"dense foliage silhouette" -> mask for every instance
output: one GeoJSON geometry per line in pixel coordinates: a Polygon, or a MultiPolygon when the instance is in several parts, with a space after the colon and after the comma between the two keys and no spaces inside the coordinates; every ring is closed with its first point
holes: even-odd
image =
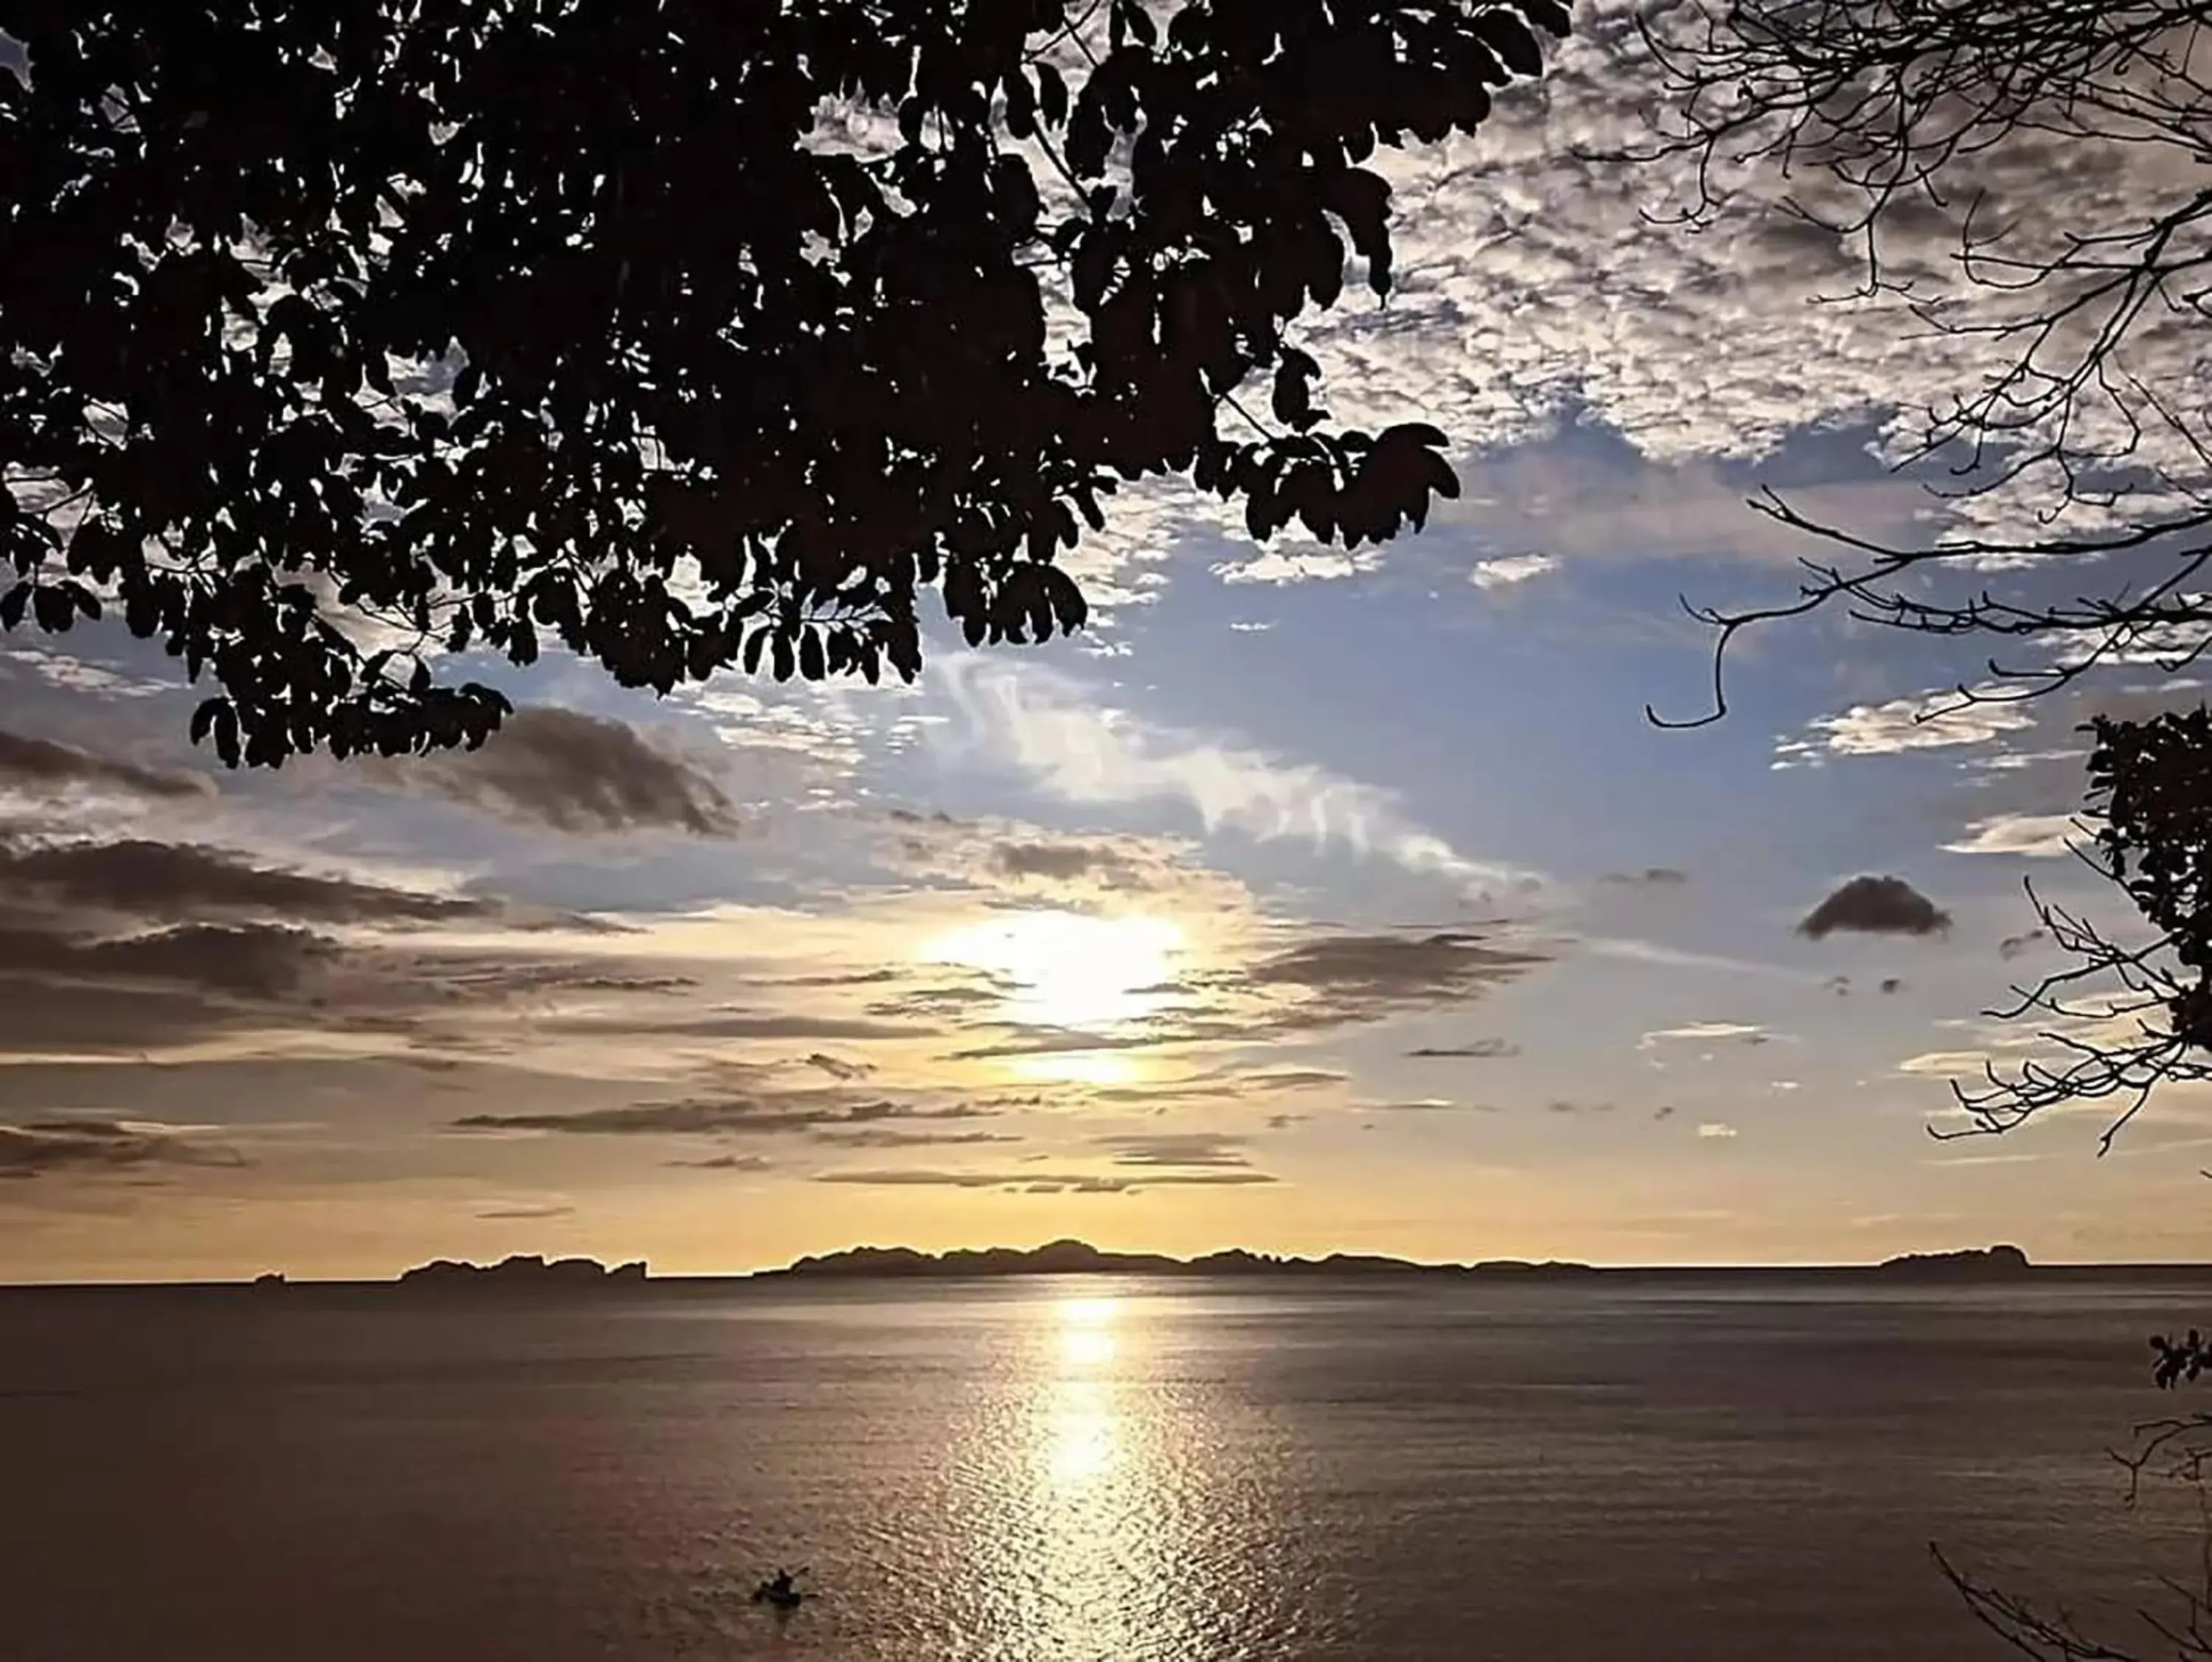
{"type": "Polygon", "coordinates": [[[1470,131],[1569,19],[1559,0],[5,0],[0,21],[28,67],[0,79],[0,556],[12,570],[0,624],[57,630],[112,611],[214,684],[191,724],[228,761],[272,764],[305,749],[392,753],[479,741],[507,709],[495,689],[453,679],[447,656],[477,648],[527,665],[551,638],[631,685],[664,691],[732,666],[811,677],[918,673],[917,590],[934,585],[969,642],[1036,642],[1084,621],[1085,597],[1057,564],[1121,482],[1173,472],[1243,508],[1256,538],[1291,525],[1346,546],[1390,537],[1456,490],[1442,432],[1418,423],[1343,431],[1315,403],[1316,362],[1291,338],[1301,312],[1336,303],[1351,272],[1380,297],[1391,290],[1390,196],[1375,149],[1470,131]],[[1270,387],[1271,421],[1235,400],[1252,377],[1270,387]]]}

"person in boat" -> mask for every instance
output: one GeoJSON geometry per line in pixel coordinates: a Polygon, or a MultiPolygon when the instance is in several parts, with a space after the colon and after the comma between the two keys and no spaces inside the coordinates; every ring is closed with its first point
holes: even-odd
{"type": "Polygon", "coordinates": [[[770,1601],[781,1604],[795,1603],[801,1596],[795,1586],[795,1574],[780,1565],[774,1574],[762,1584],[762,1595],[770,1601]]]}

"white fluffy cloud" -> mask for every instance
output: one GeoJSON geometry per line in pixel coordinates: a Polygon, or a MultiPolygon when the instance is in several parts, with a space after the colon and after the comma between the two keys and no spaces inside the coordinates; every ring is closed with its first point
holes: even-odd
{"type": "Polygon", "coordinates": [[[1814,719],[1802,736],[1784,739],[1777,744],[1775,768],[1820,764],[1830,755],[1862,756],[1984,745],[2008,734],[2033,728],[2037,717],[2024,702],[1990,699],[1998,689],[1986,685],[1975,690],[1980,701],[1948,688],[1877,703],[1855,705],[1839,713],[1814,719]]]}
{"type": "Polygon", "coordinates": [[[1515,587],[1557,569],[1560,562],[1554,557],[1540,553],[1525,553],[1478,561],[1468,575],[1474,585],[1485,590],[1515,587]]]}
{"type": "Polygon", "coordinates": [[[2074,815],[2011,813],[1995,816],[1971,823],[1961,838],[1943,845],[1947,851],[1966,854],[2002,855],[2045,858],[2062,856],[2087,838],[2082,825],[2074,815]]]}

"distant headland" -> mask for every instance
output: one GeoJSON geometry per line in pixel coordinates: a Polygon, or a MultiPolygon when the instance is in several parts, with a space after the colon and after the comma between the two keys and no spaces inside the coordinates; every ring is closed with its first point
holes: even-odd
{"type": "Polygon", "coordinates": [[[1907,1254],[1888,1259],[1878,1266],[1878,1273],[1889,1279],[1942,1282],[2008,1280],[2032,1275],[2033,1268],[2022,1249],[2007,1244],[1984,1248],[1922,1254],[1907,1254]]]}
{"type": "Polygon", "coordinates": [[[398,1279],[397,1286],[410,1292],[437,1295],[494,1293],[556,1294],[611,1292],[642,1286],[648,1278],[646,1262],[636,1261],[610,1267],[587,1257],[548,1260],[541,1256],[517,1254],[490,1265],[440,1259],[408,1269],[398,1279]]]}

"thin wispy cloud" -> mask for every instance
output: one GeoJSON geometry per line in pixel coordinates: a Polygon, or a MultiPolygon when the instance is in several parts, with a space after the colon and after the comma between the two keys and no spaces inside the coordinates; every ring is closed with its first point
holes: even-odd
{"type": "Polygon", "coordinates": [[[969,759],[979,755],[1011,761],[1042,788],[1068,802],[1095,805],[1172,801],[1194,810],[1209,831],[1230,829],[1264,841],[1297,841],[1390,862],[1412,874],[1438,878],[1472,896],[1532,898],[1545,888],[1545,879],[1531,870],[1467,856],[1407,815],[1395,792],[1195,732],[1152,725],[1107,703],[1099,691],[1041,667],[956,657],[942,662],[938,673],[960,712],[957,729],[942,741],[969,759]]]}

